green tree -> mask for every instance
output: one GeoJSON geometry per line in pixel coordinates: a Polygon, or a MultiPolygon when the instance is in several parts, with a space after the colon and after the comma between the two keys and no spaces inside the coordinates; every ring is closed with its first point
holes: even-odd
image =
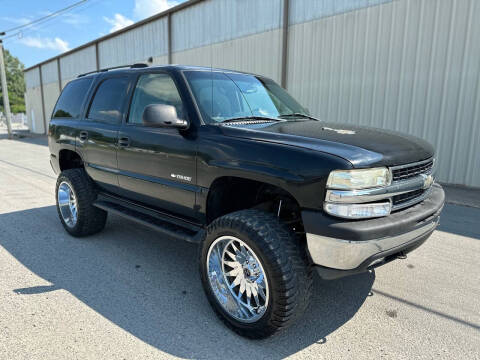
{"type": "MultiPolygon", "coordinates": [[[[24,102],[25,84],[23,71],[24,69],[24,64],[20,62],[18,58],[10,54],[9,50],[4,50],[4,57],[5,61],[7,82],[10,106],[12,113],[16,113],[25,112],[25,100],[24,102]]],[[[2,91],[0,86],[0,111],[4,113],[3,100],[3,96],[2,91]]]]}

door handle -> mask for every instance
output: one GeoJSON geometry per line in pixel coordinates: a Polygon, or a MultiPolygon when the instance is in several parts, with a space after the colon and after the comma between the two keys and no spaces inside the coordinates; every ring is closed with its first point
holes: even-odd
{"type": "Polygon", "coordinates": [[[80,131],[79,137],[80,141],[84,141],[88,139],[88,132],[86,131],[80,131]]]}
{"type": "Polygon", "coordinates": [[[118,141],[118,145],[121,147],[128,147],[130,143],[130,141],[129,137],[120,137],[118,141]]]}

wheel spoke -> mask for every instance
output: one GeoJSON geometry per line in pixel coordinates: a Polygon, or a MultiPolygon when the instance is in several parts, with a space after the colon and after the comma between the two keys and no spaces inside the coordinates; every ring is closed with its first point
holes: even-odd
{"type": "Polygon", "coordinates": [[[255,284],[256,283],[258,287],[262,287],[263,289],[264,285],[263,286],[264,282],[264,278],[263,274],[260,274],[258,278],[255,280],[255,284]]]}
{"type": "Polygon", "coordinates": [[[232,285],[233,285],[233,287],[237,286],[241,284],[242,278],[241,276],[237,276],[234,281],[232,285]]]}
{"type": "Polygon", "coordinates": [[[234,261],[224,261],[224,264],[228,265],[229,267],[234,268],[240,267],[241,269],[241,265],[238,262],[234,261]]]}
{"type": "Polygon", "coordinates": [[[250,316],[249,311],[248,313],[248,308],[246,308],[243,304],[239,303],[237,303],[238,305],[239,310],[242,312],[245,317],[245,318],[249,318],[250,316]]]}
{"type": "Polygon", "coordinates": [[[259,287],[259,292],[258,290],[259,295],[264,299],[262,300],[266,300],[266,295],[263,288],[261,287],[259,287]]]}
{"type": "Polygon", "coordinates": [[[245,292],[246,288],[246,281],[245,279],[241,279],[240,286],[240,290],[239,290],[242,295],[245,292]]]}
{"type": "Polygon", "coordinates": [[[242,243],[240,246],[240,250],[243,256],[246,258],[248,257],[248,253],[244,245],[242,243]]]}
{"type": "Polygon", "coordinates": [[[246,285],[246,294],[248,303],[250,306],[250,298],[252,294],[251,287],[249,284],[247,287],[246,285]]]}
{"type": "Polygon", "coordinates": [[[70,201],[68,192],[60,188],[58,192],[58,201],[59,205],[63,206],[65,205],[69,205],[70,201]]]}
{"type": "Polygon", "coordinates": [[[228,276],[238,276],[242,270],[242,269],[238,267],[236,268],[235,268],[227,273],[225,274],[228,276]]]}
{"type": "Polygon", "coordinates": [[[217,246],[216,252],[219,263],[221,262],[222,257],[220,253],[220,250],[217,246]]]}
{"type": "Polygon", "coordinates": [[[236,260],[236,255],[227,250],[224,252],[231,257],[230,258],[233,260],[236,260]]]}
{"type": "Polygon", "coordinates": [[[234,242],[231,242],[230,246],[232,247],[236,254],[238,254],[240,252],[238,248],[235,244],[234,242]]]}
{"type": "Polygon", "coordinates": [[[251,291],[253,296],[257,296],[258,294],[258,284],[254,283],[252,283],[251,286],[251,291]]]}
{"type": "Polygon", "coordinates": [[[258,297],[258,293],[254,293],[254,299],[257,307],[260,306],[260,302],[258,297]]]}
{"type": "Polygon", "coordinates": [[[72,215],[72,220],[75,221],[76,221],[77,215],[76,207],[74,206],[70,206],[70,210],[72,215]]]}
{"type": "Polygon", "coordinates": [[[62,199],[60,200],[59,201],[59,206],[63,207],[66,206],[70,206],[70,202],[67,200],[62,199]]]}

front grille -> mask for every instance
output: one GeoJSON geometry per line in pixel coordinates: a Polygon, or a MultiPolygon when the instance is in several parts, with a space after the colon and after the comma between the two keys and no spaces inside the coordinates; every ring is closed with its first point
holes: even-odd
{"type": "Polygon", "coordinates": [[[428,173],[432,169],[433,165],[433,159],[429,159],[431,160],[422,163],[410,166],[403,167],[395,169],[392,169],[392,181],[405,180],[411,178],[420,174],[428,173]]]}
{"type": "Polygon", "coordinates": [[[405,203],[409,201],[422,195],[425,191],[424,189],[420,189],[418,190],[417,190],[402,194],[394,196],[392,199],[392,202],[393,206],[397,206],[405,203]]]}

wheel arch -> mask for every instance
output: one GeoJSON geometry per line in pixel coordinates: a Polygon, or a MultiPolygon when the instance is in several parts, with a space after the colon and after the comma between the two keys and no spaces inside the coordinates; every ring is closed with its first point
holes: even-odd
{"type": "Polygon", "coordinates": [[[206,198],[206,217],[207,223],[211,223],[215,219],[231,212],[251,208],[256,208],[270,212],[276,211],[278,215],[278,207],[282,213],[282,207],[288,206],[289,210],[300,212],[300,204],[290,192],[278,185],[263,181],[253,180],[245,177],[235,176],[222,176],[215,179],[209,188],[206,198]]]}
{"type": "Polygon", "coordinates": [[[84,168],[84,162],[82,158],[79,153],[73,150],[67,149],[62,149],[59,151],[58,158],[60,171],[77,168],[84,168]]]}

